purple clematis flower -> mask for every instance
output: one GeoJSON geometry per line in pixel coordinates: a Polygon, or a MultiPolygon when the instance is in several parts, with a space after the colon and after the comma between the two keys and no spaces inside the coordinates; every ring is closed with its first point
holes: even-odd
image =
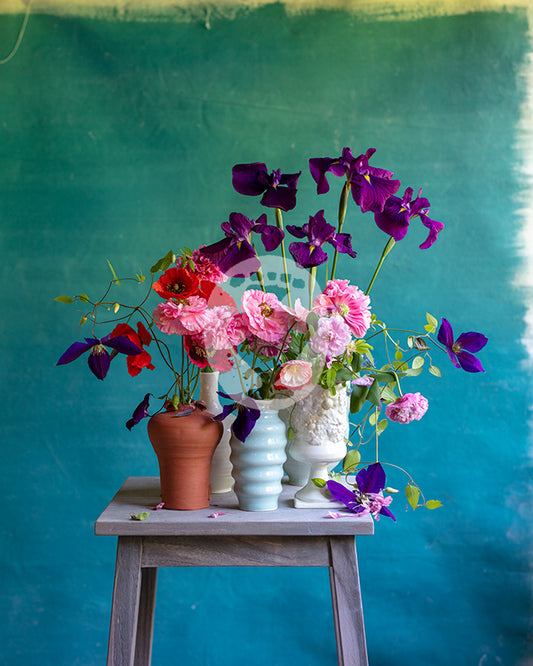
{"type": "Polygon", "coordinates": [[[218,266],[222,272],[231,277],[248,277],[259,270],[261,263],[251,242],[251,231],[259,233],[266,251],[273,251],[279,246],[284,237],[284,231],[273,225],[268,225],[266,214],[261,215],[257,221],[251,220],[244,215],[235,212],[230,214],[229,221],[222,223],[221,227],[226,237],[216,243],[200,248],[200,252],[218,266]]]}
{"type": "Polygon", "coordinates": [[[392,496],[384,497],[382,493],[386,483],[385,473],[380,463],[375,463],[361,470],[356,475],[357,487],[352,491],[336,481],[330,480],[326,484],[333,498],[344,503],[350,511],[362,515],[369,513],[378,521],[381,514],[396,520],[388,506],[392,500],[392,496]]]}
{"type": "Polygon", "coordinates": [[[443,318],[437,337],[438,341],[445,346],[452,364],[456,367],[472,373],[481,372],[485,372],[479,360],[472,354],[479,351],[486,345],[488,338],[482,334],[477,332],[469,332],[463,333],[454,341],[453,329],[447,319],[443,318]]]}
{"type": "Polygon", "coordinates": [[[330,172],[337,176],[345,175],[350,183],[353,199],[361,208],[362,212],[372,211],[377,212],[382,210],[388,198],[397,192],[400,186],[400,180],[392,180],[393,172],[369,166],[369,159],[376,151],[372,148],[368,149],[366,153],[354,158],[350,148],[344,148],[340,158],[313,158],[309,160],[310,171],[317,185],[317,193],[321,194],[329,191],[329,184],[326,177],[326,173],[330,172]]]}
{"type": "Polygon", "coordinates": [[[340,253],[347,253],[350,257],[355,258],[357,254],[351,247],[351,235],[342,233],[336,233],[335,227],[327,223],[324,217],[324,210],[319,210],[315,216],[309,216],[309,222],[301,227],[293,225],[287,225],[287,231],[297,238],[307,238],[307,242],[294,242],[290,244],[289,250],[297,265],[303,268],[311,268],[325,263],[328,257],[322,246],[328,242],[340,253]]]}
{"type": "Polygon", "coordinates": [[[67,364],[75,360],[85,352],[91,350],[88,360],[88,364],[90,369],[97,378],[103,380],[108,372],[110,365],[112,356],[119,352],[131,356],[140,354],[144,351],[124,336],[119,335],[114,337],[110,334],[100,339],[94,338],[85,338],[85,343],[81,342],[76,342],[71,345],[58,360],[57,365],[67,364]],[[105,347],[113,348],[111,356],[105,347]]]}
{"type": "Polygon", "coordinates": [[[236,164],[232,170],[232,183],[235,190],[241,194],[251,196],[257,196],[262,194],[261,204],[267,207],[278,208],[284,211],[292,210],[296,205],[297,182],[301,171],[296,174],[281,174],[281,170],[276,170],[269,174],[266,165],[262,163],[236,164]]]}
{"type": "Polygon", "coordinates": [[[420,245],[420,249],[428,249],[437,239],[438,234],[444,227],[443,223],[430,219],[426,214],[430,207],[429,201],[421,196],[422,189],[421,188],[416,199],[412,201],[413,189],[409,187],[405,191],[403,198],[392,196],[387,200],[382,212],[375,213],[375,220],[378,227],[383,231],[393,237],[396,242],[403,239],[407,232],[410,220],[418,216],[422,222],[429,230],[429,234],[426,240],[420,245]]]}
{"type": "Polygon", "coordinates": [[[256,422],[260,416],[260,412],[255,401],[249,397],[241,394],[229,395],[219,390],[218,394],[222,397],[233,401],[229,404],[223,406],[223,412],[213,417],[215,421],[222,421],[237,408],[237,416],[232,425],[232,431],[236,438],[244,442],[254,427],[256,422]]]}
{"type": "Polygon", "coordinates": [[[148,411],[149,405],[149,399],[152,393],[147,393],[144,397],[140,404],[136,407],[132,415],[132,418],[127,421],[126,426],[131,432],[132,427],[139,423],[142,419],[150,416],[148,411]]]}

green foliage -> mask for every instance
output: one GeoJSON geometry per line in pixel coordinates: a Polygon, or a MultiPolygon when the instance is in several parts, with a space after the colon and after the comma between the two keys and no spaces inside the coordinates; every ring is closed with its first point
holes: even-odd
{"type": "Polygon", "coordinates": [[[313,478],[312,481],[317,487],[322,488],[326,486],[326,481],[320,478],[313,478]]]}
{"type": "Polygon", "coordinates": [[[420,493],[420,489],[412,484],[408,484],[405,489],[405,494],[407,498],[408,503],[413,509],[417,509],[420,493]]]}
{"type": "Polygon", "coordinates": [[[74,301],[71,297],[64,295],[63,296],[59,296],[54,298],[54,300],[62,303],[69,304],[73,303],[74,301]]]}
{"type": "Polygon", "coordinates": [[[346,455],[343,462],[343,468],[345,472],[349,472],[355,470],[359,464],[361,460],[361,455],[358,449],[350,449],[346,455]]]}
{"type": "Polygon", "coordinates": [[[175,255],[171,249],[164,257],[160,259],[152,266],[150,270],[151,274],[154,274],[160,271],[165,271],[175,260],[175,255]]]}
{"type": "Polygon", "coordinates": [[[425,504],[425,505],[427,509],[432,510],[439,508],[443,506],[441,501],[437,500],[428,500],[425,504]]]}
{"type": "Polygon", "coordinates": [[[146,520],[149,516],[149,512],[145,511],[143,511],[136,514],[131,514],[131,519],[134,520],[138,521],[142,521],[146,520]]]}

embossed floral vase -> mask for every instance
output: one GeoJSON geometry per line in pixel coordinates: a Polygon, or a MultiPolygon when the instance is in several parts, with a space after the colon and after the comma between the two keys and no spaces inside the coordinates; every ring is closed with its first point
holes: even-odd
{"type": "Polygon", "coordinates": [[[328,481],[328,467],[337,463],[345,457],[347,450],[346,439],[348,431],[348,396],[346,384],[336,385],[335,395],[329,390],[316,386],[310,391],[294,396],[296,403],[291,415],[291,424],[295,434],[289,446],[289,453],[295,460],[311,465],[306,485],[296,492],[294,502],[296,508],[329,507],[334,506],[329,497],[326,489],[317,487],[311,480],[317,478],[328,481]]]}
{"type": "Polygon", "coordinates": [[[206,508],[210,505],[210,483],[211,463],[214,451],[221,438],[223,431],[222,424],[213,420],[211,414],[205,410],[189,405],[180,405],[177,411],[171,410],[159,413],[151,417],[148,423],[148,434],[159,462],[162,501],[165,509],[186,510],[196,510],[206,508]]]}
{"type": "Polygon", "coordinates": [[[285,450],[287,441],[285,424],[279,416],[279,401],[256,400],[260,415],[244,443],[233,434],[230,441],[231,451],[232,474],[235,481],[234,488],[241,509],[247,511],[270,511],[278,509],[278,500],[282,490],[283,464],[286,458],[285,450]]]}

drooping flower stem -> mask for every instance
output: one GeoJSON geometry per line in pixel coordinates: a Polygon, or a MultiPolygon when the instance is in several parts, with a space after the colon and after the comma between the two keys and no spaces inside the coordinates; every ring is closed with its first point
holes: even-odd
{"type": "Polygon", "coordinates": [[[388,241],[383,251],[375,271],[368,287],[365,294],[368,295],[381,268],[386,257],[392,249],[396,242],[392,236],[391,236],[388,241]]]}
{"type": "MultiPolygon", "coordinates": [[[[342,190],[339,205],[338,220],[338,224],[337,233],[341,233],[346,213],[347,207],[348,197],[350,190],[350,183],[347,179],[342,190]]],[[[338,251],[335,249],[330,279],[334,279],[336,270],[338,251]]]]}
{"type": "Polygon", "coordinates": [[[240,360],[238,356],[236,355],[235,351],[232,350],[232,354],[238,374],[242,390],[243,396],[247,393],[245,385],[240,366],[240,360]]]}
{"type": "MultiPolygon", "coordinates": [[[[282,240],[280,245],[281,249],[286,287],[288,303],[288,306],[292,308],[289,282],[285,250],[284,241],[282,240]]],[[[275,207],[276,224],[278,228],[282,231],[284,231],[281,209],[275,207]]]]}

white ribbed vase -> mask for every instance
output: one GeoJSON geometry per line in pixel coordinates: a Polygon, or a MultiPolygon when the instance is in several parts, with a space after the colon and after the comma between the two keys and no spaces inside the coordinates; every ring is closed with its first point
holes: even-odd
{"type": "Polygon", "coordinates": [[[335,396],[330,391],[317,386],[302,399],[295,396],[297,401],[291,418],[294,435],[289,448],[290,455],[296,460],[310,465],[309,477],[305,486],[296,492],[294,502],[296,508],[331,507],[335,504],[330,500],[326,489],[317,487],[311,479],[317,478],[328,481],[328,467],[333,466],[344,458],[347,452],[346,437],[348,426],[348,397],[346,385],[337,385],[335,396]]]}
{"type": "MultiPolygon", "coordinates": [[[[210,478],[211,490],[211,494],[230,492],[233,486],[232,467],[230,460],[230,446],[231,426],[236,415],[230,414],[222,423],[224,428],[222,437],[213,455],[210,478]]],[[[221,413],[222,409],[217,392],[218,388],[219,371],[212,372],[200,372],[200,384],[199,399],[207,405],[208,412],[215,416],[221,413]]]]}
{"type": "Polygon", "coordinates": [[[270,511],[278,509],[278,500],[282,490],[283,464],[286,458],[285,450],[287,440],[285,423],[278,417],[279,401],[256,400],[260,415],[244,443],[232,434],[230,441],[231,449],[232,474],[235,480],[234,490],[237,496],[240,509],[248,511],[270,511]]]}

